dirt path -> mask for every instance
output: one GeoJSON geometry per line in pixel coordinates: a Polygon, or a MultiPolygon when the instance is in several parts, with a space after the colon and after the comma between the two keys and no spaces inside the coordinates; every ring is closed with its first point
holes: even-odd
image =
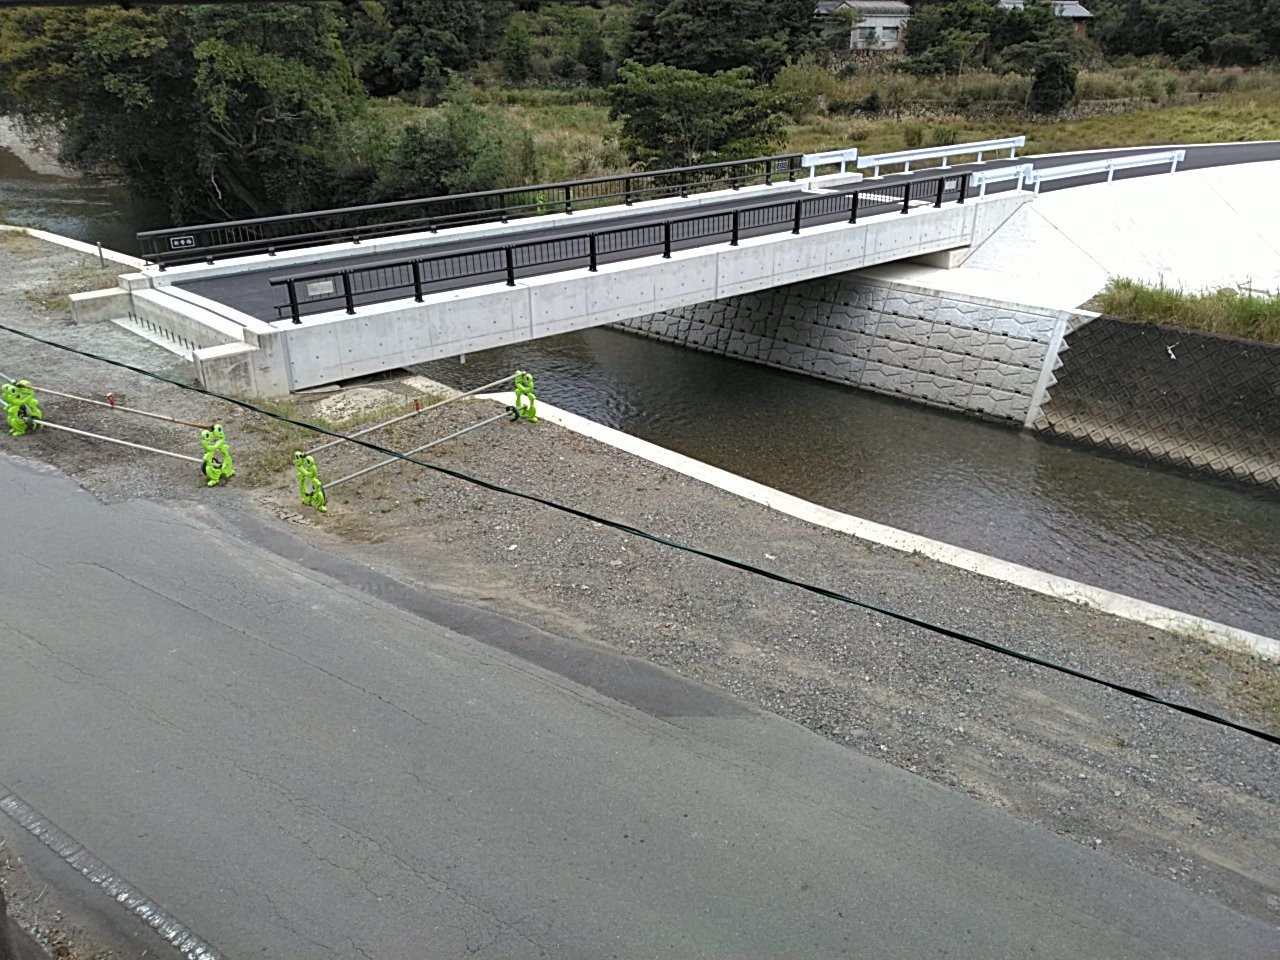
{"type": "MultiPolygon", "coordinates": [[[[93,397],[110,392],[139,407],[225,423],[239,473],[231,485],[206,491],[192,465],[46,433],[17,439],[0,436],[0,450],[53,464],[107,500],[142,497],[184,500],[282,518],[319,546],[366,561],[407,582],[468,600],[591,644],[607,645],[723,688],[851,748],[948,785],[1033,823],[1280,925],[1280,749],[1192,718],[531,504],[411,466],[395,466],[333,492],[326,517],[298,504],[289,459],[302,434],[217,402],[0,333],[0,372],[93,397]]],[[[547,424],[500,423],[432,451],[436,461],[469,474],[566,503],[708,550],[715,551],[1269,729],[1280,729],[1280,666],[1084,609],[795,521],[547,424]]],[[[187,380],[191,373],[181,360],[108,324],[74,325],[55,294],[82,258],[41,244],[0,239],[0,274],[6,278],[0,321],[187,380]]],[[[50,420],[198,453],[194,432],[63,401],[47,403],[50,420]]],[[[371,438],[401,450],[490,414],[492,404],[464,402],[371,438]]],[[[415,387],[390,380],[345,400],[360,418],[407,407],[415,387]]],[[[330,480],[376,457],[348,446],[321,457],[322,474],[330,480]]],[[[315,397],[290,406],[301,418],[336,417],[333,398],[315,397]]]]}

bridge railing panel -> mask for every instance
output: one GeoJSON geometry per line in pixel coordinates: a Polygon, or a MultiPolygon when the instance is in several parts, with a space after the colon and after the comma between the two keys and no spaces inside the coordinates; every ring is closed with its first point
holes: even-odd
{"type": "Polygon", "coordinates": [[[257,254],[269,254],[302,247],[430,231],[483,222],[505,222],[512,219],[681,196],[753,185],[793,181],[801,174],[800,154],[796,153],[653,171],[639,171],[602,177],[463,194],[448,195],[142,232],[136,235],[143,257],[163,267],[257,254]]]}

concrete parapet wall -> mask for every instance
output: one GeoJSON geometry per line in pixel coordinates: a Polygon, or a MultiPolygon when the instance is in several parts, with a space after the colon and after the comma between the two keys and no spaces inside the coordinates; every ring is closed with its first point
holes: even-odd
{"type": "Polygon", "coordinates": [[[1033,427],[1046,435],[1280,491],[1280,346],[1100,317],[1067,333],[1063,367],[1033,427]]]}
{"type": "Polygon", "coordinates": [[[907,284],[867,280],[854,272],[652,314],[623,322],[623,328],[671,342],[964,412],[1024,425],[1037,414],[1045,389],[1052,384],[1059,344],[1071,318],[1065,312],[949,294],[907,284]]]}

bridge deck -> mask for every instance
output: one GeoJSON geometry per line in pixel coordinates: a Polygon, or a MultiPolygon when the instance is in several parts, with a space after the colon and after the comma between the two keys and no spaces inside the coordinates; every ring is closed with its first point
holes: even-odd
{"type": "MultiPolygon", "coordinates": [[[[291,263],[270,264],[237,273],[175,281],[174,285],[268,322],[279,320],[278,307],[282,300],[282,289],[269,286],[270,279],[307,272],[319,265],[296,262],[298,251],[292,251],[291,263]]],[[[526,243],[582,234],[593,229],[598,231],[655,224],[690,215],[705,216],[778,201],[785,193],[781,187],[778,194],[749,193],[696,207],[648,210],[620,207],[617,216],[581,222],[566,218],[541,228],[525,229],[513,234],[507,242],[526,243]]],[[[416,256],[457,254],[494,248],[505,241],[491,234],[453,240],[437,238],[421,247],[324,260],[323,269],[335,271],[403,262],[416,256]]],[[[1280,159],[1280,142],[1189,147],[1182,170],[1238,163],[1280,159]]],[[[929,168],[906,175],[894,175],[833,188],[830,193],[874,192],[877,186],[889,187],[911,181],[937,178],[939,169],[929,168]]],[[[585,261],[552,264],[523,270],[524,275],[555,272],[587,266],[585,261]]],[[[1027,162],[1028,157],[984,163],[953,166],[956,173],[1027,162]]],[[[475,276],[434,282],[431,289],[439,291],[477,285],[475,276]]],[[[1036,165],[1044,167],[1079,161],[1079,153],[1034,159],[1036,165]]],[[[1118,156],[1152,149],[1147,147],[1091,153],[1090,157],[1118,156]]],[[[1163,173],[1159,170],[1139,169],[1117,172],[1116,179],[1163,173]]],[[[694,246],[727,241],[727,236],[710,236],[678,246],[694,246]]],[[[806,218],[806,225],[840,220],[839,213],[822,217],[806,218]]],[[[1064,180],[1045,185],[1046,191],[1076,185],[1076,180],[1064,180]]],[[[1012,183],[991,185],[990,193],[1013,188],[1012,183]]],[[[612,259],[628,259],[638,254],[632,250],[612,259]]],[[[765,231],[742,231],[744,237],[765,231]]],[[[796,190],[785,190],[787,196],[796,195],[796,190]]]]}

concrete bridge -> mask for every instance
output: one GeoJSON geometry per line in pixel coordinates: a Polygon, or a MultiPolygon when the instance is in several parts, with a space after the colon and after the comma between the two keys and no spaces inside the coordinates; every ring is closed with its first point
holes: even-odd
{"type": "MultiPolygon", "coordinates": [[[[132,327],[188,351],[205,386],[238,394],[269,396],[439,358],[603,324],[622,323],[640,332],[850,383],[1006,419],[1030,422],[1051,379],[1058,346],[1073,317],[1070,313],[979,299],[944,310],[903,289],[870,299],[847,281],[864,268],[905,261],[947,268],[959,265],[1034,198],[1009,182],[992,183],[981,197],[975,183],[1025,161],[1005,161],[869,179],[850,173],[811,178],[767,172],[760,182],[705,193],[554,213],[507,222],[475,222],[449,229],[265,253],[146,271],[122,278],[122,288],[76,298],[77,315],[86,319],[130,317],[132,327]],[[795,293],[805,311],[824,314],[816,327],[798,321],[795,293]],[[698,323],[712,331],[713,343],[688,335],[698,323]],[[709,313],[721,321],[708,325],[697,317],[709,313]]],[[[1280,151],[1252,146],[1191,149],[1187,167],[1280,156],[1280,151]]],[[[1059,157],[1035,162],[1044,168],[1081,158],[1059,157]]]]}

